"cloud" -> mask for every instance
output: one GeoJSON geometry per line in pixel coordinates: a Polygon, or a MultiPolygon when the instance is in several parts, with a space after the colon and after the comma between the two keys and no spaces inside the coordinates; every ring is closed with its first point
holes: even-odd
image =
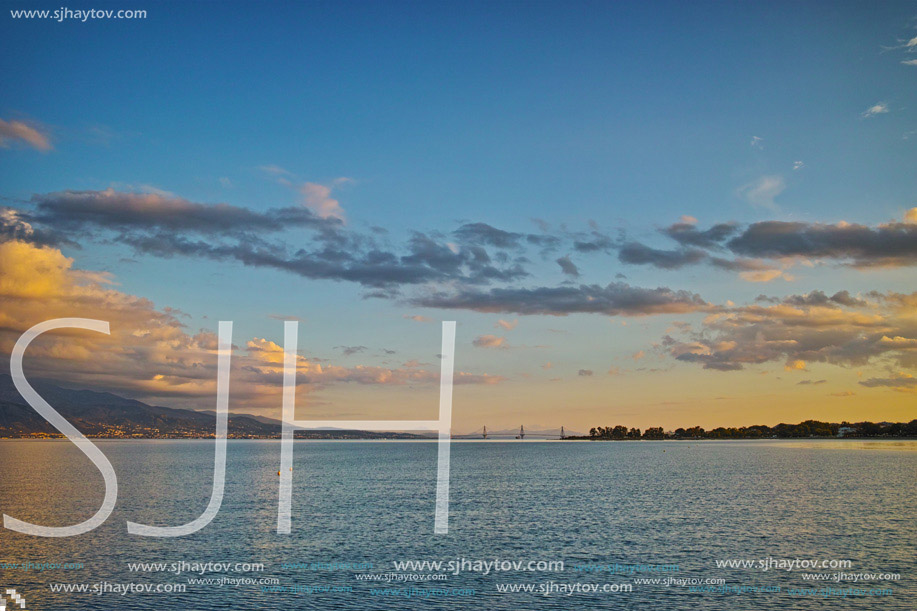
{"type": "Polygon", "coordinates": [[[292,172],[281,167],[276,165],[265,165],[258,168],[268,174],[274,176],[292,176],[292,172]]]}
{"type": "Polygon", "coordinates": [[[421,315],[404,315],[403,317],[406,319],[415,321],[416,322],[426,323],[433,322],[431,318],[421,315]]]}
{"type": "Polygon", "coordinates": [[[496,327],[502,328],[508,331],[514,329],[518,324],[518,319],[512,321],[508,321],[501,319],[495,324],[495,328],[496,327]]]}
{"type": "Polygon", "coordinates": [[[526,237],[526,243],[539,248],[541,256],[546,256],[557,249],[563,241],[559,237],[545,234],[528,234],[526,237]]]}
{"type": "Polygon", "coordinates": [[[893,221],[872,226],[843,222],[832,224],[800,222],[762,221],[743,228],[736,223],[721,223],[702,230],[691,224],[677,223],[661,230],[663,234],[680,244],[680,249],[662,250],[631,242],[625,244],[621,251],[621,261],[638,264],[643,263],[666,269],[677,269],[685,265],[705,263],[724,269],[743,272],[743,279],[750,281],[766,281],[781,277],[791,279],[780,269],[799,260],[809,261],[828,260],[859,268],[906,266],[917,264],[917,207],[906,211],[902,221],[893,221]],[[749,259],[729,259],[719,254],[725,251],[749,259]],[[778,260],[781,264],[780,268],[764,260],[778,260]]]}
{"type": "MultiPolygon", "coordinates": [[[[345,213],[338,200],[331,197],[332,191],[332,186],[323,185],[318,183],[307,182],[300,186],[299,190],[303,198],[305,206],[320,218],[325,219],[334,218],[343,222],[346,218],[345,213]]],[[[348,181],[348,179],[337,179],[334,184],[335,185],[348,181]]]]}
{"type": "Polygon", "coordinates": [[[899,63],[906,65],[911,66],[917,66],[917,59],[913,59],[911,60],[903,60],[899,63]]]}
{"type": "MultiPolygon", "coordinates": [[[[305,278],[355,283],[365,288],[364,298],[401,299],[416,306],[467,308],[483,311],[562,315],[576,312],[631,315],[688,311],[699,307],[698,296],[664,289],[640,289],[623,284],[520,288],[516,283],[531,276],[525,248],[544,250],[565,243],[583,255],[617,251],[620,262],[674,270],[699,263],[738,273],[745,282],[793,280],[786,269],[800,262],[832,261],[856,267],[917,265],[917,210],[907,211],[904,219],[875,226],[766,221],[743,227],[733,221],[700,228],[691,216],[659,231],[678,245],[674,248],[657,248],[620,237],[614,239],[591,225],[591,231],[550,236],[508,232],[483,223],[466,223],[450,234],[454,242],[441,233],[413,231],[405,241],[394,245],[378,230],[363,233],[346,228],[338,217],[324,218],[304,205],[256,210],[235,205],[196,203],[166,192],[129,192],[111,188],[101,191],[63,191],[32,196],[29,211],[0,207],[0,238],[25,240],[37,245],[78,246],[69,236],[128,245],[139,256],[200,258],[279,270],[305,278]],[[413,295],[401,292],[413,286],[413,295]]],[[[555,260],[569,278],[581,273],[569,255],[555,260]]]]}
{"type": "Polygon", "coordinates": [[[794,257],[843,260],[856,267],[891,266],[912,265],[917,263],[917,224],[906,222],[891,222],[873,227],[843,222],[831,224],[773,221],[767,221],[752,224],[743,232],[730,240],[727,245],[734,253],[747,256],[771,258],[794,257]]]}
{"type": "Polygon", "coordinates": [[[578,372],[578,376],[583,377],[590,377],[594,375],[594,373],[592,370],[584,369],[580,369],[578,372]]]}
{"type": "Polygon", "coordinates": [[[114,182],[109,185],[111,191],[129,192],[139,194],[151,194],[160,196],[169,199],[174,199],[178,197],[173,192],[148,184],[141,183],[139,184],[131,184],[114,182]]]}
{"type": "Polygon", "coordinates": [[[463,241],[473,244],[485,245],[503,249],[512,249],[518,247],[523,234],[504,231],[491,226],[485,223],[470,223],[462,226],[453,233],[463,241]]]}
{"type": "Polygon", "coordinates": [[[210,368],[210,356],[215,354],[216,341],[213,333],[188,334],[175,314],[157,310],[149,300],[125,294],[109,288],[113,278],[105,274],[73,269],[73,259],[64,256],[58,249],[16,241],[0,242],[0,299],[4,304],[0,317],[0,353],[9,355],[18,336],[33,325],[50,319],[67,317],[102,318],[110,323],[111,335],[63,331],[44,335],[30,347],[28,365],[31,374],[61,380],[91,379],[113,390],[128,390],[134,393],[152,393],[171,390],[181,394],[204,394],[213,388],[216,360],[210,368]]]}
{"type": "Polygon", "coordinates": [[[785,190],[786,184],[783,178],[778,175],[768,175],[762,177],[739,188],[738,194],[743,197],[751,204],[756,207],[761,207],[773,210],[777,210],[777,205],[774,200],[785,190]]]}
{"type": "Polygon", "coordinates": [[[794,306],[810,306],[835,307],[839,305],[854,308],[861,308],[869,306],[869,302],[864,299],[857,298],[850,295],[849,291],[845,290],[839,291],[830,296],[819,290],[815,290],[808,293],[800,295],[790,295],[780,300],[767,298],[763,296],[759,296],[758,301],[777,303],[782,303],[794,306]]]}
{"type": "Polygon", "coordinates": [[[884,114],[890,112],[887,104],[883,102],[879,102],[868,108],[860,115],[864,118],[870,118],[880,114],[884,114]]]}
{"type": "Polygon", "coordinates": [[[573,242],[573,246],[576,251],[583,253],[608,252],[612,250],[615,246],[615,241],[610,237],[596,230],[594,230],[588,234],[581,235],[576,237],[573,242]]]}
{"type": "Polygon", "coordinates": [[[783,271],[779,269],[766,269],[768,270],[752,271],[744,271],[739,274],[740,278],[748,282],[759,283],[766,283],[782,277],[786,277],[783,271]]]}
{"type": "Polygon", "coordinates": [[[661,231],[681,244],[681,248],[670,250],[657,249],[637,242],[627,242],[619,249],[619,261],[629,264],[647,264],[662,269],[679,269],[686,266],[705,263],[721,269],[740,272],[740,276],[743,280],[751,282],[767,282],[783,276],[787,281],[793,278],[765,261],[750,259],[730,259],[719,256],[713,256],[710,251],[718,251],[724,249],[720,243],[739,229],[733,224],[720,224],[703,231],[684,223],[677,223],[661,231]]]}
{"type": "Polygon", "coordinates": [[[365,346],[360,345],[358,346],[336,346],[335,349],[341,350],[344,356],[349,356],[363,352],[369,349],[365,346]]]}
{"type": "Polygon", "coordinates": [[[737,223],[719,223],[705,230],[698,230],[695,223],[684,222],[684,217],[681,222],[672,225],[662,230],[663,233],[683,246],[694,246],[704,248],[717,248],[726,239],[737,232],[739,228],[737,223]]]}
{"type": "Polygon", "coordinates": [[[472,343],[475,347],[484,348],[507,348],[508,346],[505,337],[489,334],[487,335],[482,335],[475,338],[472,343]]]}
{"type": "Polygon", "coordinates": [[[646,353],[642,350],[638,351],[632,355],[632,357],[634,361],[638,361],[644,358],[646,353]]]}
{"type": "MultiPolygon", "coordinates": [[[[159,309],[149,300],[112,289],[113,279],[109,274],[75,269],[73,259],[65,256],[56,248],[9,239],[0,243],[0,354],[9,355],[16,340],[27,329],[40,322],[56,318],[77,317],[108,320],[112,335],[84,332],[62,331],[44,334],[31,345],[26,364],[29,375],[114,391],[154,403],[209,408],[216,390],[217,338],[212,330],[188,333],[180,311],[168,307],[159,309]]],[[[233,397],[254,408],[277,407],[282,386],[283,348],[267,338],[253,338],[233,354],[233,397]]],[[[325,365],[301,355],[297,356],[298,383],[305,388],[319,388],[342,383],[373,384],[439,384],[439,372],[416,368],[394,369],[362,365],[351,367],[325,365]]],[[[456,384],[496,384],[506,379],[500,376],[456,371],[456,384]]]]}
{"type": "Polygon", "coordinates": [[[268,318],[275,320],[285,321],[289,320],[290,321],[297,321],[302,322],[305,320],[299,316],[293,315],[286,315],[274,313],[268,315],[268,318]]]}
{"type": "Polygon", "coordinates": [[[24,122],[12,120],[13,121],[7,121],[0,119],[0,147],[4,148],[8,148],[14,143],[21,143],[43,152],[50,151],[53,147],[49,137],[44,129],[36,125],[30,125],[24,122]]]}
{"type": "Polygon", "coordinates": [[[573,278],[579,277],[580,273],[576,265],[571,260],[569,255],[556,259],[556,263],[560,266],[562,273],[573,278]]]}
{"type": "Polygon", "coordinates": [[[888,104],[884,102],[879,102],[876,104],[874,104],[862,112],[861,116],[865,119],[889,112],[888,108],[888,104]]]}
{"type": "MultiPolygon", "coordinates": [[[[167,258],[177,256],[205,258],[221,261],[234,260],[250,266],[274,268],[308,278],[354,282],[370,288],[393,289],[405,285],[444,282],[479,284],[517,280],[528,275],[520,261],[494,261],[485,248],[478,245],[450,245],[422,232],[413,232],[400,254],[381,247],[375,236],[346,231],[341,220],[334,217],[322,218],[304,205],[258,211],[225,204],[203,204],[164,194],[123,192],[109,189],[104,191],[68,191],[32,196],[36,211],[24,220],[61,232],[78,233],[82,236],[103,237],[128,245],[138,253],[167,258]],[[308,229],[305,246],[291,247],[274,238],[296,227],[308,229]]],[[[377,295],[389,298],[395,294],[391,290],[377,295]]]]}
{"type": "Polygon", "coordinates": [[[40,246],[54,246],[62,244],[77,245],[58,232],[34,227],[21,212],[15,209],[6,207],[0,207],[0,241],[17,240],[40,246]]]}
{"type": "Polygon", "coordinates": [[[604,287],[597,285],[581,285],[577,287],[493,288],[488,291],[468,290],[450,293],[436,292],[413,299],[412,303],[417,306],[448,309],[463,309],[494,313],[502,312],[529,315],[535,314],[561,316],[578,313],[593,313],[611,315],[638,316],[651,314],[684,313],[705,309],[708,305],[699,295],[681,290],[676,291],[665,287],[653,289],[634,287],[618,281],[604,287]]]}
{"type": "Polygon", "coordinates": [[[818,290],[804,295],[792,295],[782,299],[759,298],[758,302],[770,304],[724,307],[707,316],[698,330],[686,329],[679,338],[665,336],[662,346],[677,360],[702,364],[705,368],[726,371],[742,369],[746,366],[782,360],[788,371],[803,370],[812,362],[826,363],[842,366],[864,366],[871,363],[892,363],[903,368],[917,368],[917,321],[912,314],[917,294],[872,293],[864,297],[852,297],[848,291],[839,291],[830,297],[818,290]]]}
{"type": "MultiPolygon", "coordinates": [[[[438,384],[440,376],[439,371],[430,371],[422,368],[420,363],[409,362],[399,369],[374,366],[359,365],[352,367],[344,367],[332,365],[324,365],[299,354],[296,361],[298,385],[322,388],[341,383],[354,383],[364,385],[383,385],[438,384]]],[[[272,341],[261,338],[255,338],[246,344],[248,355],[256,364],[249,364],[245,372],[250,374],[254,372],[261,376],[261,381],[272,385],[270,391],[276,395],[281,387],[283,372],[283,348],[272,341]]],[[[496,384],[506,380],[505,377],[487,374],[474,374],[456,370],[453,381],[457,384],[496,384]]]]}
{"type": "Polygon", "coordinates": [[[120,230],[143,230],[158,229],[173,232],[187,231],[209,236],[229,234],[240,235],[256,230],[279,231],[289,226],[303,226],[319,228],[330,228],[336,225],[336,221],[329,222],[319,218],[306,208],[300,207],[276,208],[261,212],[226,204],[201,204],[163,193],[137,193],[118,191],[110,188],[103,191],[65,191],[33,196],[32,200],[38,209],[33,219],[41,223],[61,229],[77,229],[91,227],[120,230]]]}
{"type": "Polygon", "coordinates": [[[795,171],[801,169],[805,166],[804,162],[800,161],[794,161],[793,166],[793,170],[795,171]]]}
{"type": "Polygon", "coordinates": [[[870,388],[888,388],[900,392],[917,392],[917,379],[912,375],[900,372],[886,378],[872,378],[858,382],[860,385],[870,388]]]}
{"type": "Polygon", "coordinates": [[[764,147],[762,138],[753,135],[750,141],[750,145],[752,148],[763,149],[764,147]]]}
{"type": "Polygon", "coordinates": [[[701,250],[690,248],[684,248],[676,250],[659,250],[640,243],[630,242],[621,247],[618,254],[619,259],[622,263],[633,264],[649,264],[662,269],[676,269],[701,262],[707,258],[707,254],[701,250]]]}

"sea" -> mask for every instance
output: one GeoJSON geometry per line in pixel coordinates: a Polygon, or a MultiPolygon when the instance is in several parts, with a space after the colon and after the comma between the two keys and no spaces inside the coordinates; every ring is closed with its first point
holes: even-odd
{"type": "MultiPolygon", "coordinates": [[[[218,515],[198,533],[178,538],[152,538],[128,534],[126,520],[165,527],[187,523],[203,513],[212,492],[214,442],[210,440],[100,440],[95,442],[115,467],[119,486],[116,509],[102,525],[87,534],[65,538],[40,538],[0,529],[0,593],[11,610],[104,610],[330,609],[350,610],[459,609],[520,611],[538,609],[731,610],[917,609],[917,442],[908,440],[624,441],[455,441],[451,445],[449,534],[434,534],[437,443],[414,441],[296,441],[294,451],[292,533],[277,534],[280,443],[274,440],[229,440],[225,495],[218,515]]],[[[0,440],[0,508],[3,514],[40,525],[61,526],[82,522],[97,511],[103,496],[103,477],[74,445],[65,440],[0,440]]]]}

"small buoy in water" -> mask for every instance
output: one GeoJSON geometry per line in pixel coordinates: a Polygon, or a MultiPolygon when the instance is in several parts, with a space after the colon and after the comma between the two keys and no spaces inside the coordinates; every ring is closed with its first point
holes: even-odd
{"type": "Polygon", "coordinates": [[[281,475],[281,471],[278,471],[277,474],[279,476],[281,475]]]}
{"type": "Polygon", "coordinates": [[[290,470],[292,473],[293,469],[291,466],[289,470],[290,470]]]}

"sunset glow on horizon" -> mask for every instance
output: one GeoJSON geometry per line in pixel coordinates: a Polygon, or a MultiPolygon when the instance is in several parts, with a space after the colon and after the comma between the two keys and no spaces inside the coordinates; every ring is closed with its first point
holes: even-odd
{"type": "Polygon", "coordinates": [[[176,6],[136,23],[61,24],[54,36],[34,37],[40,22],[2,22],[2,37],[29,50],[29,61],[6,55],[0,67],[19,86],[4,93],[0,112],[0,363],[7,373],[12,345],[29,327],[52,318],[81,317],[110,321],[111,336],[72,332],[44,335],[28,350],[25,373],[69,387],[107,391],[155,405],[212,410],[216,385],[217,321],[235,321],[230,410],[279,418],[284,320],[300,320],[298,412],[313,419],[414,419],[434,416],[439,382],[439,321],[457,320],[453,430],[544,428],[735,426],[817,421],[912,421],[917,397],[917,122],[913,33],[900,5],[796,5],[793,18],[763,4],[713,12],[704,6],[609,4],[580,12],[534,3],[524,21],[492,4],[419,6],[429,30],[368,4],[352,14],[339,4],[284,5],[283,11],[251,11],[243,49],[227,33],[228,17],[202,3],[176,6]],[[75,68],[104,64],[98,73],[75,68]]]}

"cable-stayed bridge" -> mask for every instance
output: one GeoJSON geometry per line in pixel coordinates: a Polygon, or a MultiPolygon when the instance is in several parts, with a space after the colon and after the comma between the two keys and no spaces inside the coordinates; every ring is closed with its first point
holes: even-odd
{"type": "Polygon", "coordinates": [[[535,440],[554,439],[561,439],[572,436],[580,436],[582,433],[567,430],[562,426],[555,429],[540,429],[526,428],[523,424],[517,429],[509,429],[497,430],[489,429],[485,425],[473,431],[466,433],[456,433],[452,435],[452,439],[490,439],[497,440],[516,439],[520,440],[531,439],[535,440]]]}

